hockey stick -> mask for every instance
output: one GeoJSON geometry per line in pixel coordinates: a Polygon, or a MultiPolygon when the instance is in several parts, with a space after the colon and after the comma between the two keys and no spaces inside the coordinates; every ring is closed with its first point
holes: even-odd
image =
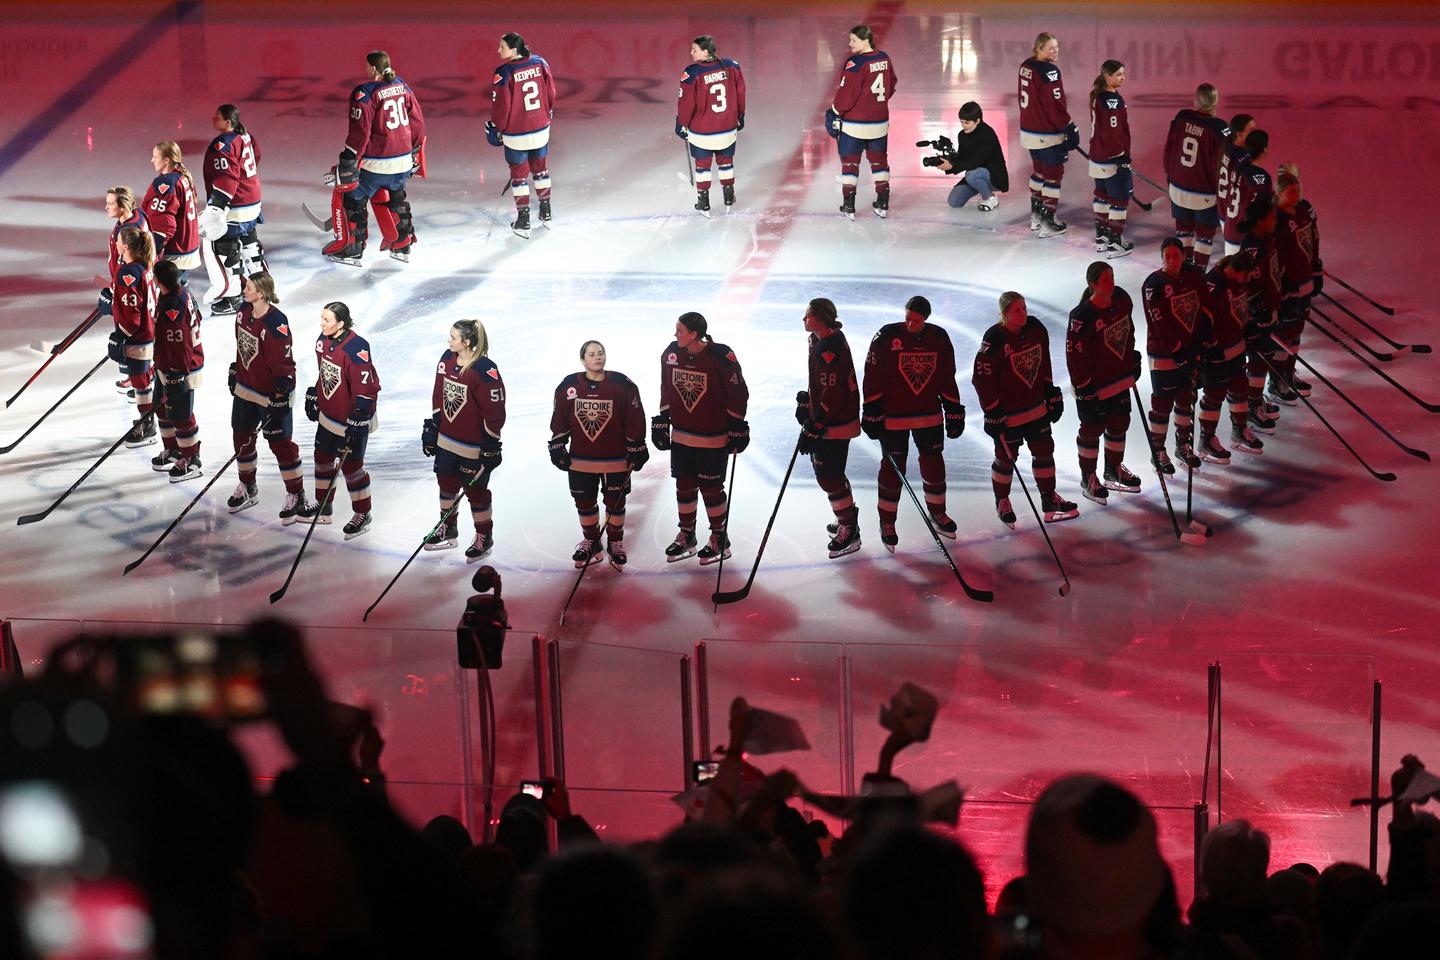
{"type": "Polygon", "coordinates": [[[1135,177],[1143,181],[1158,191],[1163,195],[1168,196],[1168,189],[1155,181],[1146,176],[1138,170],[1132,167],[1132,172],[1135,177]]]}
{"type": "Polygon", "coordinates": [[[51,505],[39,513],[22,516],[17,520],[17,525],[24,525],[41,521],[47,517],[69,497],[80,485],[114,453],[129,436],[133,429],[133,425],[125,431],[111,446],[107,451],[103,454],[51,505]]]}
{"type": "MultiPolygon", "coordinates": [[[[1203,546],[1207,543],[1204,535],[1193,531],[1182,532],[1177,519],[1169,493],[1164,471],[1159,465],[1154,435],[1150,431],[1147,426],[1145,431],[1151,454],[1151,461],[1160,484],[1173,530],[1177,539],[1183,544],[1193,546],[1203,546]]],[[[1140,395],[1136,383],[1131,383],[1137,411],[1142,411],[1146,409],[1140,395]]]]}
{"type": "Polygon", "coordinates": [[[52,413],[97,371],[104,365],[110,361],[108,354],[98,362],[49,409],[33,424],[13,442],[0,448],[0,455],[10,452],[32,433],[52,413]]]}
{"type": "Polygon", "coordinates": [[[1361,348],[1372,357],[1381,362],[1389,362],[1395,360],[1396,354],[1376,350],[1349,329],[1342,326],[1333,318],[1319,310],[1316,306],[1312,305],[1310,311],[1313,318],[1324,320],[1336,331],[1342,334],[1361,348]]]}
{"type": "MultiPolygon", "coordinates": [[[[750,591],[760,564],[794,466],[799,454],[800,440],[797,436],[797,442],[782,480],[774,507],[758,549],[750,574],[742,588],[733,591],[717,592],[712,594],[712,602],[718,610],[719,605],[737,602],[745,599],[750,591]]],[[[727,537],[728,535],[728,515],[727,517],[727,537]]]]}
{"type": "Polygon", "coordinates": [[[1409,455],[1428,462],[1432,459],[1426,451],[1410,447],[1402,442],[1307,361],[1297,354],[1292,354],[1286,346],[1275,341],[1275,345],[1290,355],[1370,423],[1400,449],[1409,455]]]}
{"type": "Polygon", "coordinates": [[[323,220],[310,209],[307,203],[302,202],[301,207],[304,214],[316,228],[328,233],[333,231],[333,218],[323,220]]]}
{"type": "Polygon", "coordinates": [[[724,560],[728,550],[729,541],[729,517],[733,500],[735,472],[738,461],[738,452],[732,452],[730,474],[729,480],[726,491],[726,508],[722,528],[722,539],[717,566],[716,588],[712,593],[712,613],[717,612],[719,603],[717,599],[723,571],[724,560]]]}
{"type": "Polygon", "coordinates": [[[1415,353],[1426,354],[1433,352],[1431,346],[1423,343],[1415,344],[1406,344],[1395,341],[1366,321],[1322,290],[1319,295],[1327,300],[1364,327],[1379,337],[1393,348],[1400,352],[1408,350],[1415,353]]]}
{"type": "MultiPolygon", "coordinates": [[[[1151,211],[1153,207],[1153,203],[1144,201],[1134,194],[1132,181],[1130,193],[1130,197],[1139,208],[1147,212],[1151,211]]],[[[1084,150],[1077,146],[1076,151],[1089,162],[1091,159],[1090,155],[1084,150]]]]}
{"type": "MultiPolygon", "coordinates": [[[[269,595],[269,603],[273,605],[283,598],[286,593],[316,527],[326,507],[330,504],[339,485],[336,476],[327,490],[324,500],[317,503],[315,514],[312,518],[305,537],[287,576],[281,587],[269,595]]],[[[347,442],[336,461],[342,465],[350,453],[350,446],[347,442]]]]}
{"type": "Polygon", "coordinates": [[[882,443],[881,449],[882,455],[892,469],[900,478],[912,502],[920,514],[932,536],[944,555],[951,570],[966,596],[978,602],[993,602],[994,596],[992,591],[973,588],[965,580],[953,560],[948,549],[941,539],[927,511],[922,505],[907,478],[897,467],[890,453],[886,451],[882,443]]]}
{"type": "MultiPolygon", "coordinates": [[[[1326,336],[1384,380],[1413,402],[1432,413],[1440,413],[1440,404],[1425,401],[1399,383],[1379,368],[1354,351],[1351,347],[1324,326],[1316,324],[1313,328],[1326,336]]],[[[1319,316],[1325,316],[1316,311],[1319,316]]]]}
{"type": "Polygon", "coordinates": [[[1062,576],[1063,584],[1057,591],[1061,597],[1067,596],[1071,588],[1071,584],[1046,529],[1038,510],[1015,460],[1004,437],[1002,429],[999,439],[999,446],[1003,450],[1012,470],[1012,474],[1019,482],[1053,557],[1062,576]]]}
{"type": "Polygon", "coordinates": [[[692,190],[695,186],[695,178],[694,171],[688,138],[682,138],[682,144],[685,158],[686,172],[692,190]]]}
{"type": "Polygon", "coordinates": [[[559,617],[558,624],[563,627],[569,606],[577,592],[579,587],[590,567],[600,562],[602,558],[598,554],[588,559],[582,567],[566,600],[559,617]]]}
{"type": "Polygon", "coordinates": [[[486,474],[483,465],[463,487],[454,504],[441,514],[440,520],[425,536],[407,560],[374,601],[365,611],[362,617],[362,622],[367,621],[368,617],[381,602],[434,534],[445,526],[465,500],[465,491],[486,474]]]}
{"type": "Polygon", "coordinates": [[[1395,315],[1395,309],[1381,304],[1355,288],[1342,279],[1326,270],[1322,271],[1325,276],[1335,281],[1343,287],[1383,313],[1390,317],[1395,315]]]}
{"type": "Polygon", "coordinates": [[[50,355],[34,374],[5,402],[5,408],[9,407],[44,371],[56,358],[67,349],[96,323],[100,315],[98,305],[84,320],[51,349],[50,355]]]}
{"type": "Polygon", "coordinates": [[[140,566],[180,523],[190,511],[204,496],[237,458],[239,454],[238,450],[213,474],[211,478],[191,501],[140,557],[125,566],[122,573],[122,577],[140,566]]]}
{"type": "MultiPolygon", "coordinates": [[[[1195,472],[1200,468],[1198,466],[1187,468],[1186,528],[1191,532],[1208,538],[1214,534],[1209,525],[1194,518],[1193,511],[1193,481],[1195,472]]],[[[1191,391],[1197,402],[1200,394],[1200,388],[1198,368],[1198,363],[1191,381],[1191,391]]]]}
{"type": "MultiPolygon", "coordinates": [[[[1295,394],[1365,469],[1376,479],[1385,482],[1394,482],[1397,478],[1394,473],[1386,472],[1377,472],[1367,463],[1329,422],[1314,406],[1306,396],[1295,394]]],[[[1257,352],[1274,377],[1293,391],[1293,387],[1285,376],[1278,369],[1268,356],[1257,352]]]]}

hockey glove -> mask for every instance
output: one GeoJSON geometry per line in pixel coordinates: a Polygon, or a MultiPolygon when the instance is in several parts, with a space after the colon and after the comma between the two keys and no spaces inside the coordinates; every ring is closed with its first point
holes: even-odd
{"type": "Polygon", "coordinates": [[[865,435],[874,440],[879,440],[883,437],[885,417],[878,404],[865,404],[862,416],[861,427],[865,435]]]}
{"type": "Polygon", "coordinates": [[[229,392],[234,395],[237,382],[237,375],[236,364],[232,362],[228,367],[227,386],[229,392]]]}
{"type": "Polygon", "coordinates": [[[266,430],[281,430],[284,426],[284,422],[290,411],[289,393],[274,393],[270,398],[268,408],[264,417],[266,430]]]}
{"type": "Polygon", "coordinates": [[[347,149],[340,153],[337,165],[337,188],[342,192],[347,192],[354,189],[358,186],[359,173],[358,164],[358,156],[347,149]]]}
{"type": "Polygon", "coordinates": [[[745,124],[745,118],[743,114],[739,114],[737,118],[737,131],[743,131],[745,124]]]}
{"type": "Polygon", "coordinates": [[[197,228],[201,237],[208,241],[212,241],[223,238],[228,228],[226,211],[218,206],[207,205],[197,219],[197,228]]]}
{"type": "Polygon", "coordinates": [[[322,177],[322,182],[327,186],[332,188],[336,186],[337,182],[337,166],[332,166],[322,177]]]}
{"type": "Polygon", "coordinates": [[[840,135],[842,120],[833,108],[826,109],[825,118],[825,128],[828,135],[832,138],[836,138],[840,135]]]}
{"type": "Polygon", "coordinates": [[[1128,153],[1123,153],[1115,160],[1115,164],[1122,170],[1129,171],[1133,170],[1133,163],[1132,159],[1128,153]]]}
{"type": "Polygon", "coordinates": [[[438,416],[433,416],[422,423],[422,451],[426,457],[434,457],[438,449],[439,424],[438,416]]]}
{"type": "Polygon", "coordinates": [[[827,428],[822,424],[818,424],[808,419],[801,426],[801,432],[799,440],[799,453],[806,455],[814,454],[818,441],[822,440],[827,428]]]}
{"type": "Polygon", "coordinates": [[[102,316],[112,316],[113,293],[111,287],[105,287],[100,292],[97,299],[97,309],[102,316]]]}
{"type": "Polygon", "coordinates": [[[352,413],[346,422],[345,443],[352,456],[358,454],[368,436],[370,425],[369,418],[357,413],[352,413]]]}
{"type": "Polygon", "coordinates": [[[563,435],[551,439],[548,444],[549,454],[552,463],[559,471],[568,472],[572,462],[570,454],[567,447],[568,435],[563,435]]]}
{"type": "Polygon", "coordinates": [[[307,419],[313,422],[318,422],[319,415],[318,400],[318,395],[315,387],[307,388],[304,401],[304,409],[307,419]]]}
{"type": "Polygon", "coordinates": [[[1323,293],[1324,285],[1324,276],[1323,267],[1318,257],[1314,262],[1312,278],[1312,296],[1318,296],[1323,293]]]}
{"type": "Polygon", "coordinates": [[[421,159],[421,148],[417,145],[411,152],[411,159],[412,163],[411,174],[416,174],[420,171],[422,166],[421,159]]]}
{"type": "Polygon", "coordinates": [[[683,140],[688,141],[688,129],[677,119],[675,123],[674,131],[676,136],[683,140]]]}
{"type": "Polygon", "coordinates": [[[1007,425],[1007,418],[1004,413],[987,413],[984,418],[983,425],[984,432],[993,439],[999,441],[1007,425]]]}
{"type": "Polygon", "coordinates": [[[502,444],[500,440],[494,439],[481,444],[480,459],[486,470],[488,476],[498,469],[502,461],[502,444]]]}
{"type": "Polygon", "coordinates": [[[648,447],[642,439],[631,443],[627,447],[627,463],[631,472],[640,472],[651,457],[648,447]]]}
{"type": "Polygon", "coordinates": [[[796,393],[796,406],[795,415],[797,424],[803,428],[810,419],[810,397],[808,391],[801,390],[796,393]]]}
{"type": "Polygon", "coordinates": [[[487,121],[485,125],[485,132],[487,143],[492,146],[498,147],[503,145],[503,137],[496,124],[492,121],[487,121]]]}
{"type": "Polygon", "coordinates": [[[651,419],[651,441],[657,449],[662,451],[671,449],[671,423],[668,413],[655,414],[651,419]]]}
{"type": "Polygon", "coordinates": [[[965,426],[965,407],[961,404],[957,403],[952,405],[946,404],[944,412],[944,422],[945,432],[948,439],[959,439],[963,434],[965,426]]]}
{"type": "Polygon", "coordinates": [[[1074,150],[1078,148],[1080,144],[1080,136],[1077,125],[1072,121],[1066,128],[1064,136],[1064,146],[1066,150],[1074,150]]]}
{"type": "Polygon", "coordinates": [[[1045,400],[1048,412],[1048,419],[1051,424],[1058,423],[1064,412],[1063,392],[1056,386],[1052,384],[1047,386],[1045,400]]]}
{"type": "Polygon", "coordinates": [[[107,347],[107,354],[110,360],[120,364],[125,363],[124,348],[128,338],[118,329],[111,332],[107,347]]]}
{"type": "Polygon", "coordinates": [[[732,417],[729,421],[727,450],[737,454],[743,452],[748,446],[750,439],[750,432],[747,420],[732,417]]]}
{"type": "Polygon", "coordinates": [[[1132,375],[1137,383],[1140,381],[1144,370],[1144,364],[1142,354],[1137,350],[1132,350],[1130,355],[1132,371],[1132,375]]]}

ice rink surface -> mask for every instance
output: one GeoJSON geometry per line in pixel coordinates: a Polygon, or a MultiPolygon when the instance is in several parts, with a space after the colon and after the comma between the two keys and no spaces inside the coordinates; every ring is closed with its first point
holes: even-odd
{"type": "MultiPolygon", "coordinates": [[[[449,640],[474,572],[459,551],[420,555],[362,630],[359,618],[436,520],[438,490],[418,438],[450,323],[481,318],[509,392],[503,463],[493,482],[497,568],[515,632],[496,686],[504,783],[535,773],[530,635],[560,640],[569,780],[621,837],[679,816],[663,797],[682,786],[676,664],[706,637],[715,742],[732,692],[802,718],[816,749],[785,760],[819,790],[839,790],[873,763],[875,706],[908,678],[946,701],[934,741],[896,772],[920,786],[953,776],[970,789],[960,834],[981,851],[993,886],[1013,873],[1025,802],[1054,774],[1080,765],[1122,777],[1162,811],[1169,852],[1182,865],[1204,765],[1207,662],[1226,665],[1225,815],[1249,815],[1276,833],[1276,862],[1366,859],[1366,817],[1346,802],[1369,791],[1372,679],[1385,681],[1383,770],[1435,744],[1437,520],[1430,465],[1405,455],[1316,381],[1314,405],[1391,484],[1373,480],[1305,407],[1288,408],[1262,456],[1197,472],[1193,506],[1216,532],[1206,548],[1176,544],[1136,416],[1126,457],[1145,489],[1102,508],[1080,498],[1073,410],[1055,428],[1060,493],[1080,503],[1080,518],[1048,529],[1074,587],[1069,597],[1019,488],[1015,532],[997,522],[969,364],[1002,290],[1019,290],[1050,332],[1057,381],[1065,387],[1063,326],[1094,256],[1085,161],[1072,156],[1062,192],[1068,235],[1040,241],[1026,229],[1028,160],[1018,141],[1014,71],[1040,29],[1057,33],[1072,115],[1088,135],[1084,98],[1101,59],[1125,60],[1136,169],[1159,181],[1167,121],[1203,80],[1220,87],[1222,116],[1249,111],[1271,135],[1270,166],[1292,158],[1320,215],[1326,268],[1397,310],[1387,317],[1331,284],[1335,297],[1398,342],[1435,340],[1431,275],[1440,202],[1430,185],[1440,140],[1440,24],[1425,8],[1329,8],[1297,18],[1295,8],[1030,5],[947,12],[921,5],[657,8],[547,5],[544,17],[407,5],[402,15],[362,4],[345,24],[308,5],[194,3],[96,8],[20,5],[0,14],[8,104],[0,119],[0,382],[9,396],[92,305],[108,232],[104,188],[147,185],[151,144],[174,138],[196,171],[216,103],[234,102],[263,149],[264,244],[309,384],[321,305],[348,302],[382,379],[378,429],[369,444],[375,524],[352,543],[321,526],[278,612],[308,626],[337,696],[381,708],[398,791],[414,816],[457,811],[470,699],[449,640]],[[965,599],[912,505],[901,502],[898,552],[881,548],[875,518],[876,446],[862,437],[849,454],[865,546],[850,558],[826,560],[828,506],[803,458],[795,466],[750,599],[712,611],[716,567],[664,563],[677,515],[664,453],[636,477],[627,517],[628,570],[591,569],[560,628],[579,530],[564,478],[546,457],[552,391],[593,337],[640,387],[649,414],[658,403],[659,360],[679,313],[697,309],[737,355],[749,384],[752,442],[736,468],[724,589],[744,582],[794,448],[793,394],[805,385],[804,303],[815,295],[834,299],[858,363],[870,334],[924,294],[955,344],[969,429],[945,448],[954,560],[971,583],[996,592],[990,606],[965,599]],[[410,184],[419,243],[408,266],[370,249],[360,269],[327,263],[300,203],[324,211],[329,191],[319,182],[344,140],[344,99],[374,47],[384,47],[426,107],[430,179],[410,184]],[[513,237],[504,163],[482,136],[496,39],[513,29],[552,64],[560,89],[551,149],[555,228],[513,237]],[[739,204],[708,222],[695,215],[673,126],[674,80],[699,32],[743,64],[751,98],[736,163],[739,204]],[[868,18],[899,72],[890,131],[891,218],[870,216],[870,174],[862,173],[858,221],[840,217],[835,148],[821,127],[852,24],[868,18]],[[950,180],[922,167],[915,141],[954,131],[957,106],[977,99],[1005,145],[1013,188],[993,214],[945,207],[950,180]]],[[[107,365],[0,463],[1,609],[32,662],[69,621],[241,622],[268,610],[306,529],[279,524],[283,491],[269,450],[260,450],[260,505],[227,514],[233,467],[139,571],[119,575],[200,490],[150,472],[152,448],[118,451],[43,523],[12,526],[58,497],[126,429],[132,416],[107,365]]],[[[1437,448],[1436,419],[1321,336],[1307,332],[1304,357],[1412,448],[1437,448]]],[[[208,379],[196,398],[206,477],[231,454],[224,372],[235,351],[228,317],[204,323],[208,379]]],[[[66,352],[0,419],[0,441],[10,443],[104,354],[103,329],[66,352]]],[[[1136,297],[1172,225],[1156,189],[1136,183],[1155,211],[1130,210],[1135,255],[1113,262],[1119,283],[1136,297]]],[[[1428,403],[1440,400],[1434,356],[1404,355],[1377,365],[1428,403]]],[[[297,415],[296,438],[308,458],[313,426],[297,415]]],[[[1325,305],[1377,351],[1384,343],[1325,305]]],[[[1183,514],[1184,474],[1169,491],[1183,514]]]]}

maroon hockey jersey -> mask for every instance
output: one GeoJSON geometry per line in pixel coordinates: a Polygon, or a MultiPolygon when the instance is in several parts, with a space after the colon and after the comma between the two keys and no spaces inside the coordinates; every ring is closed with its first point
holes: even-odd
{"type": "Polygon", "coordinates": [[[1132,299],[1125,290],[1116,286],[1110,306],[1103,308],[1097,307],[1088,298],[1070,312],[1066,338],[1066,360],[1070,380],[1075,396],[1090,396],[1102,400],[1124,393],[1134,384],[1132,356],[1135,346],[1132,299]]]}
{"type": "Polygon", "coordinates": [[[1029,150],[1043,149],[1061,144],[1071,121],[1061,72],[1056,63],[1040,61],[1032,57],[1025,60],[1019,68],[1018,90],[1022,147],[1029,150]]]}
{"type": "Polygon", "coordinates": [[[730,143],[722,143],[713,147],[707,145],[704,138],[734,134],[746,109],[746,91],[744,78],[739,63],[729,58],[712,59],[699,63],[690,63],[681,74],[676,122],[690,132],[690,141],[702,149],[722,149],[730,143]]]}
{"type": "Polygon", "coordinates": [[[1186,361],[1198,337],[1202,303],[1206,295],[1204,275],[1200,269],[1183,263],[1179,275],[1172,275],[1161,269],[1152,273],[1144,282],[1142,296],[1147,324],[1147,352],[1152,370],[1174,370],[1186,361]]]}
{"type": "Polygon", "coordinates": [[[402,79],[396,77],[390,80],[378,80],[356,85],[349,98],[349,126],[345,145],[348,150],[358,155],[360,169],[382,174],[409,173],[413,166],[411,154],[424,140],[424,119],[419,102],[412,90],[402,79]]]}
{"type": "MultiPolygon", "coordinates": [[[[1241,170],[1252,159],[1243,146],[1237,145],[1230,139],[1225,145],[1221,155],[1216,194],[1217,202],[1222,211],[1222,216],[1231,216],[1223,211],[1229,210],[1230,187],[1239,175],[1241,170]]],[[[1238,212],[1243,214],[1243,208],[1238,212]]],[[[1232,135],[1236,132],[1232,130],[1232,135]]]]}
{"type": "Polygon", "coordinates": [[[1178,112],[1170,125],[1164,153],[1164,166],[1170,187],[1170,198],[1179,206],[1189,209],[1206,209],[1214,206],[1217,192],[1221,159],[1230,143],[1231,135],[1227,124],[1221,119],[1188,108],[1178,112]]]}
{"type": "Polygon", "coordinates": [[[850,55],[842,69],[839,84],[832,100],[831,107],[842,121],[841,129],[845,135],[863,140],[878,139],[888,135],[889,106],[899,78],[887,53],[880,51],[850,55]]]}
{"type": "Polygon", "coordinates": [[[381,386],[372,359],[368,341],[351,330],[333,339],[322,335],[316,339],[315,348],[319,373],[316,385],[320,427],[337,436],[343,436],[346,431],[346,421],[352,417],[368,421],[373,419],[381,386]]]}
{"type": "Polygon", "coordinates": [[[916,333],[911,333],[903,322],[894,322],[881,327],[873,337],[867,354],[863,384],[863,397],[866,405],[878,403],[885,416],[885,430],[908,430],[942,425],[942,404],[959,404],[953,346],[948,334],[936,324],[924,323],[916,333]]]}
{"type": "Polygon", "coordinates": [[[163,373],[191,375],[191,387],[198,385],[193,376],[203,370],[204,358],[201,335],[202,315],[187,287],[182,286],[177,292],[160,294],[156,307],[154,360],[156,368],[163,373]]]}
{"type": "Polygon", "coordinates": [[[851,439],[860,435],[860,394],[852,356],[844,333],[837,330],[823,338],[810,335],[808,358],[809,417],[813,422],[825,427],[824,439],[851,439]]]}
{"type": "Polygon", "coordinates": [[[136,210],[126,221],[118,221],[113,225],[110,237],[107,260],[112,290],[115,285],[119,271],[125,265],[123,259],[117,249],[116,244],[120,234],[126,228],[134,227],[148,231],[150,226],[143,212],[136,210]]]}
{"type": "Polygon", "coordinates": [[[175,261],[182,271],[200,268],[199,247],[195,191],[191,179],[176,171],[154,177],[142,205],[157,245],[157,256],[175,261]]]}
{"type": "Polygon", "coordinates": [[[203,178],[208,204],[226,208],[228,222],[245,223],[257,219],[261,211],[261,183],[258,174],[258,163],[261,157],[260,147],[250,133],[227,132],[215,137],[208,146],[203,166],[203,178]]]}
{"type": "Polygon", "coordinates": [[[296,381],[292,334],[286,315],[273,305],[261,318],[254,317],[254,307],[248,303],[241,306],[236,315],[235,336],[237,357],[235,366],[236,380],[234,396],[261,405],[268,405],[272,397],[289,396],[294,389],[296,381]]]}
{"type": "Polygon", "coordinates": [[[1047,417],[1046,394],[1053,381],[1048,334],[1037,318],[1030,315],[1018,334],[1011,334],[1003,323],[996,323],[984,333],[974,364],[972,382],[987,417],[1004,416],[1008,427],[1017,428],[1047,417]]]}
{"type": "Polygon", "coordinates": [[[1318,255],[1318,230],[1313,213],[1313,207],[1302,201],[1293,213],[1288,213],[1282,208],[1277,207],[1277,223],[1275,233],[1275,242],[1281,270],[1281,287],[1285,296],[1305,296],[1312,292],[1312,280],[1318,255]]]}
{"type": "Polygon", "coordinates": [[[1236,171],[1226,190],[1222,214],[1224,218],[1223,236],[1227,242],[1238,245],[1242,238],[1241,224],[1250,203],[1262,197],[1272,197],[1274,192],[1271,175],[1257,164],[1251,163],[1248,159],[1236,171]]]}
{"type": "Polygon", "coordinates": [[[124,350],[126,356],[138,360],[152,360],[155,335],[155,319],[157,292],[151,271],[142,263],[125,264],[118,272],[113,293],[112,315],[115,327],[126,339],[124,350]]]}
{"type": "Polygon", "coordinates": [[[1232,282],[1225,273],[1218,265],[1206,274],[1206,296],[1203,302],[1205,326],[1201,340],[1211,362],[1227,361],[1245,352],[1245,330],[1249,321],[1249,293],[1246,282],[1232,282]]]}
{"type": "Polygon", "coordinates": [[[1118,91],[1109,91],[1096,94],[1091,109],[1091,120],[1092,132],[1088,152],[1092,163],[1102,163],[1130,153],[1131,137],[1128,121],[1128,110],[1122,97],[1118,91]]]}
{"type": "Polygon", "coordinates": [[[1255,265],[1249,288],[1252,311],[1273,311],[1278,308],[1281,298],[1282,268],[1274,234],[1262,237],[1252,231],[1244,235],[1241,241],[1241,251],[1247,253],[1255,265]]]}
{"type": "Polygon", "coordinates": [[[661,355],[661,376],[660,413],[669,413],[673,427],[672,442],[691,447],[718,449],[727,447],[730,419],[745,419],[748,402],[748,390],[738,360],[728,346],[709,341],[699,353],[692,353],[673,341],[661,355]]]}
{"type": "Polygon", "coordinates": [[[483,447],[494,447],[499,441],[506,417],[505,388],[497,367],[488,357],[478,357],[468,369],[462,369],[458,356],[448,349],[438,361],[432,395],[432,410],[439,418],[438,446],[464,459],[474,460],[479,458],[483,447]]]}
{"type": "Polygon", "coordinates": [[[592,380],[583,372],[575,373],[562,380],[555,390],[551,426],[552,439],[568,438],[572,470],[587,473],[614,473],[628,470],[627,447],[644,443],[648,427],[638,389],[628,377],[614,371],[606,371],[603,380],[592,380]]]}
{"type": "Polygon", "coordinates": [[[548,144],[548,133],[557,94],[555,84],[548,64],[542,57],[532,54],[527,57],[503,63],[496,67],[492,80],[492,107],[491,118],[504,137],[505,145],[516,150],[537,149],[548,144]]]}

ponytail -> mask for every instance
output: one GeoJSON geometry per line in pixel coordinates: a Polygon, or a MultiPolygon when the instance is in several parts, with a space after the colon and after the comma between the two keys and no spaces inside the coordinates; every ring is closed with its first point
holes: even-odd
{"type": "Polygon", "coordinates": [[[162,158],[169,162],[189,183],[192,194],[196,193],[195,181],[192,175],[183,162],[180,148],[176,142],[167,140],[155,143],[155,149],[159,150],[162,158]]]}
{"type": "Polygon", "coordinates": [[[240,114],[237,105],[226,103],[221,105],[217,108],[217,112],[222,118],[228,122],[235,133],[243,135],[247,133],[245,126],[241,121],[240,114]]]}
{"type": "Polygon", "coordinates": [[[678,322],[694,333],[703,341],[713,343],[713,339],[708,335],[708,322],[702,314],[691,311],[683,314],[678,318],[678,322]]]}
{"type": "Polygon", "coordinates": [[[501,39],[508,46],[516,51],[522,59],[531,56],[530,52],[523,39],[519,34],[511,32],[503,35],[501,39]]]}
{"type": "Polygon", "coordinates": [[[391,65],[391,61],[387,51],[377,50],[368,54],[366,58],[368,65],[381,74],[381,80],[392,81],[396,78],[396,74],[391,65]]]}
{"type": "Polygon", "coordinates": [[[470,369],[479,358],[488,355],[488,337],[485,329],[481,321],[473,319],[462,319],[455,322],[452,327],[460,336],[462,341],[470,346],[474,354],[468,362],[464,363],[461,367],[462,374],[470,369]]]}
{"type": "Polygon", "coordinates": [[[1121,61],[1111,59],[1103,62],[1099,73],[1094,80],[1090,94],[1089,100],[1091,108],[1095,107],[1098,97],[1107,91],[1107,80],[1124,67],[1121,61]]]}

